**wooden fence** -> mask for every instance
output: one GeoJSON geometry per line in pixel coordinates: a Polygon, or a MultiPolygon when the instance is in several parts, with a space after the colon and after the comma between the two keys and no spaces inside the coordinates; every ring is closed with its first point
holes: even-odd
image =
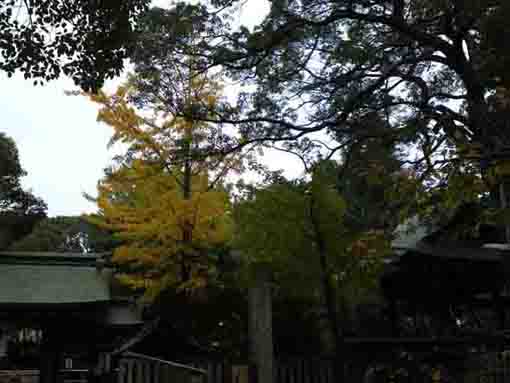
{"type": "MultiPolygon", "coordinates": [[[[274,365],[274,383],[333,383],[332,361],[324,359],[296,359],[277,360],[274,365]]],[[[254,368],[246,362],[208,361],[192,361],[190,364],[206,372],[207,379],[207,383],[252,383],[256,381],[255,377],[254,368]]]]}
{"type": "MultiPolygon", "coordinates": [[[[116,376],[116,383],[256,383],[255,369],[246,362],[238,361],[204,360],[186,361],[186,364],[171,362],[139,354],[127,352],[120,358],[116,376]]],[[[431,376],[413,376],[410,381],[414,383],[432,381],[453,383],[505,383],[510,382],[510,352],[503,353],[487,353],[476,355],[466,363],[464,371],[451,380],[453,376],[449,373],[437,375],[438,380],[431,376]]],[[[276,360],[274,364],[274,383],[334,383],[333,374],[333,361],[329,359],[308,359],[292,358],[294,359],[276,360]]],[[[352,376],[346,381],[349,383],[361,383],[365,381],[373,381],[363,374],[352,376]]]]}
{"type": "MultiPolygon", "coordinates": [[[[97,382],[118,383],[254,383],[255,379],[252,368],[245,362],[231,362],[214,360],[196,361],[188,365],[163,360],[135,353],[124,353],[117,367],[111,365],[111,361],[108,357],[103,360],[100,367],[105,371],[112,371],[111,380],[106,374],[97,382]]],[[[472,359],[466,362],[466,369],[461,377],[457,375],[457,380],[444,380],[442,375],[437,382],[470,383],[505,383],[510,382],[510,351],[494,353],[484,353],[473,355],[472,359]]],[[[332,361],[327,359],[296,359],[277,360],[275,364],[275,378],[274,383],[333,383],[332,368],[332,361]]],[[[38,370],[29,371],[10,370],[0,372],[0,383],[38,383],[38,370]]],[[[412,383],[424,382],[431,383],[434,379],[421,379],[413,376],[412,383]]],[[[347,383],[361,383],[368,380],[358,379],[348,379],[347,383]]],[[[60,383],[72,380],[61,379],[60,383]]]]}
{"type": "Polygon", "coordinates": [[[275,368],[275,383],[333,383],[333,365],[332,360],[326,359],[317,359],[313,360],[299,359],[292,359],[294,360],[281,361],[277,361],[275,368]]]}
{"type": "Polygon", "coordinates": [[[0,370],[0,383],[39,383],[39,370],[0,370]]]}
{"type": "Polygon", "coordinates": [[[194,367],[178,363],[163,360],[140,354],[129,352],[125,352],[119,362],[117,376],[117,383],[207,383],[207,372],[199,368],[194,367]]]}
{"type": "Polygon", "coordinates": [[[481,355],[476,361],[471,363],[472,364],[471,369],[466,372],[465,383],[503,383],[510,382],[510,354],[507,350],[506,352],[496,353],[489,353],[481,355]]]}
{"type": "MultiPolygon", "coordinates": [[[[498,354],[488,354],[474,356],[472,361],[468,361],[460,374],[450,371],[443,370],[440,374],[428,374],[419,373],[414,376],[407,377],[402,381],[417,383],[510,383],[510,353],[498,354]]],[[[333,374],[333,361],[329,359],[293,359],[289,360],[279,360],[275,361],[274,383],[334,383],[333,374]]],[[[207,378],[207,383],[255,383],[256,381],[251,369],[247,363],[238,363],[215,361],[202,361],[190,363],[205,371],[207,378]]],[[[368,367],[362,371],[347,373],[349,377],[345,382],[352,383],[374,382],[378,379],[370,378],[369,370],[374,370],[368,367]]],[[[392,380],[388,377],[387,382],[399,380],[392,380]]]]}

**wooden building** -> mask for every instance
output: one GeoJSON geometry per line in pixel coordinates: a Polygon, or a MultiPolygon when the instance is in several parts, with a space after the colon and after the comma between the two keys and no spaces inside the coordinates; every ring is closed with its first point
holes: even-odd
{"type": "Polygon", "coordinates": [[[482,334],[493,334],[507,329],[509,325],[510,303],[510,247],[503,244],[495,244],[490,242],[491,237],[463,238],[455,240],[448,237],[441,228],[427,232],[419,228],[406,240],[397,241],[396,256],[387,265],[386,270],[381,279],[382,291],[391,305],[395,323],[394,335],[403,335],[444,336],[482,334]],[[404,321],[408,322],[407,328],[404,321]]]}
{"type": "Polygon", "coordinates": [[[132,335],[142,323],[139,313],[133,300],[126,295],[116,281],[113,269],[106,264],[102,254],[35,253],[0,252],[0,348],[1,368],[9,370],[32,369],[39,370],[39,382],[44,383],[55,383],[59,378],[59,374],[65,370],[85,370],[92,371],[99,362],[99,355],[111,351],[125,339],[132,335]]]}

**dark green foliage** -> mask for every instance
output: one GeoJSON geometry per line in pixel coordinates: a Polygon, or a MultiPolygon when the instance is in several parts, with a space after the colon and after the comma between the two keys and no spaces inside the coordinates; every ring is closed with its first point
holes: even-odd
{"type": "Polygon", "coordinates": [[[484,75],[491,78],[499,78],[501,84],[504,84],[505,88],[510,88],[510,71],[508,70],[510,61],[510,54],[507,42],[510,37],[510,29],[508,23],[510,16],[510,3],[503,1],[497,1],[493,3],[495,4],[494,11],[482,19],[481,27],[481,46],[484,53],[482,70],[484,75]]]}
{"type": "Polygon", "coordinates": [[[36,197],[29,191],[22,190],[21,179],[26,173],[21,166],[18,151],[15,142],[3,133],[0,132],[0,214],[4,215],[8,214],[21,215],[45,216],[47,207],[43,200],[36,197]]]}
{"type": "Polygon", "coordinates": [[[3,181],[2,184],[10,182],[10,179],[15,179],[19,178],[25,174],[21,166],[19,159],[19,154],[15,142],[11,138],[7,136],[3,133],[0,133],[0,153],[2,153],[2,160],[0,163],[0,173],[2,176],[3,181]]]}
{"type": "Polygon", "coordinates": [[[351,140],[344,150],[342,167],[338,170],[338,189],[347,201],[346,224],[357,230],[383,230],[391,234],[399,222],[401,210],[413,204],[415,196],[399,192],[400,184],[410,184],[410,179],[404,175],[402,155],[397,147],[389,126],[385,121],[377,116],[369,116],[363,123],[362,129],[376,129],[382,131],[386,129],[387,135],[382,134],[377,137],[359,137],[351,140]]]}
{"type": "Polygon", "coordinates": [[[110,234],[85,221],[82,217],[57,217],[47,218],[39,222],[30,234],[11,245],[10,250],[19,251],[65,252],[82,253],[111,251],[118,244],[110,234]]]}
{"type": "Polygon", "coordinates": [[[152,335],[144,339],[136,348],[140,351],[163,357],[170,360],[181,360],[185,358],[199,355],[216,356],[220,358],[246,358],[248,343],[247,325],[248,315],[247,310],[248,304],[242,290],[232,285],[227,286],[211,285],[207,289],[199,291],[191,296],[170,290],[163,293],[151,307],[149,315],[158,315],[161,319],[160,326],[152,335]]]}
{"type": "Polygon", "coordinates": [[[72,78],[76,84],[87,90],[98,90],[106,79],[118,75],[123,67],[123,60],[128,56],[135,33],[136,22],[149,2],[145,0],[116,0],[100,1],[78,0],[74,1],[58,0],[5,0],[0,5],[0,68],[10,76],[17,70],[23,72],[25,78],[32,78],[38,83],[58,78],[61,73],[72,78]]]}
{"type": "MultiPolygon", "coordinates": [[[[172,360],[182,360],[182,358],[202,356],[245,360],[249,357],[248,350],[249,342],[247,325],[248,321],[248,304],[245,290],[239,288],[234,282],[226,286],[210,286],[205,290],[189,298],[169,291],[165,294],[151,307],[151,311],[161,316],[161,322],[158,330],[137,346],[138,351],[160,356],[172,360]]],[[[320,313],[315,302],[299,299],[291,299],[287,296],[276,294],[273,304],[273,327],[275,353],[280,356],[299,355],[318,355],[323,351],[320,334],[321,330],[319,322],[320,313]]]]}
{"type": "Polygon", "coordinates": [[[0,214],[0,250],[6,250],[10,244],[29,234],[37,223],[42,219],[44,219],[44,216],[36,215],[18,215],[10,213],[6,214],[0,214]]]}
{"type": "Polygon", "coordinates": [[[280,297],[276,296],[273,301],[273,333],[275,354],[279,357],[297,355],[302,355],[317,356],[324,352],[324,346],[321,337],[321,332],[323,332],[324,322],[320,317],[323,314],[315,302],[302,299],[291,299],[287,296],[280,297]]]}
{"type": "MultiPolygon", "coordinates": [[[[281,344],[281,352],[290,352],[292,342],[287,331],[292,325],[306,332],[315,349],[329,350],[341,347],[341,337],[347,334],[358,333],[368,330],[359,328],[358,323],[369,315],[380,315],[381,298],[378,292],[377,282],[381,269],[382,261],[388,250],[388,237],[375,221],[362,217],[355,217],[356,221],[347,219],[346,213],[356,215],[360,205],[367,210],[380,208],[375,202],[359,193],[366,175],[359,174],[365,169],[357,165],[353,154],[353,162],[341,164],[331,161],[321,161],[314,170],[311,181],[291,182],[282,178],[254,192],[238,204],[235,214],[237,232],[234,244],[244,255],[243,259],[248,269],[254,265],[262,263],[271,268],[275,284],[275,292],[284,311],[278,312],[278,326],[275,330],[275,336],[281,344]],[[285,329],[285,310],[293,311],[300,305],[307,308],[306,312],[293,316],[297,321],[285,329]],[[370,306],[379,306],[375,314],[365,309],[370,306]]],[[[380,184],[380,177],[376,176],[372,186],[385,193],[384,185],[380,184]]],[[[295,341],[294,346],[304,352],[299,341],[295,341]]]]}
{"type": "Polygon", "coordinates": [[[43,200],[35,196],[29,191],[24,190],[21,185],[21,178],[27,174],[23,169],[20,162],[19,155],[15,142],[9,137],[3,133],[0,133],[0,249],[5,249],[14,241],[29,233],[37,222],[45,217],[47,206],[43,200]]]}

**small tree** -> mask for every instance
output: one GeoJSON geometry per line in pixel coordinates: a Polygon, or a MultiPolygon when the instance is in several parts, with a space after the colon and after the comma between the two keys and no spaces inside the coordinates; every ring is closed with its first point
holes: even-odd
{"type": "MultiPolygon", "coordinates": [[[[153,299],[163,290],[170,287],[192,288],[204,285],[211,268],[211,250],[229,241],[231,231],[228,194],[222,184],[230,170],[240,170],[241,161],[238,155],[223,157],[216,156],[205,150],[202,145],[215,138],[214,126],[194,120],[193,113],[185,117],[176,116],[166,109],[164,100],[153,98],[149,108],[147,103],[143,112],[136,111],[133,100],[144,96],[136,77],[132,77],[111,96],[102,93],[90,96],[92,100],[102,105],[97,118],[115,129],[112,141],[129,145],[126,154],[117,158],[117,165],[111,168],[98,186],[98,213],[90,220],[115,232],[124,243],[115,252],[113,260],[125,270],[122,280],[133,287],[145,290],[147,298],[153,299]]],[[[214,108],[220,89],[217,83],[204,75],[196,76],[182,73],[181,82],[172,84],[172,90],[179,89],[172,96],[179,97],[186,110],[207,113],[214,108]]]]}
{"type": "Polygon", "coordinates": [[[45,216],[47,207],[43,200],[35,196],[29,191],[24,190],[21,185],[21,178],[27,174],[21,166],[17,147],[15,143],[11,138],[0,132],[0,214],[32,215],[39,216],[45,216]]]}

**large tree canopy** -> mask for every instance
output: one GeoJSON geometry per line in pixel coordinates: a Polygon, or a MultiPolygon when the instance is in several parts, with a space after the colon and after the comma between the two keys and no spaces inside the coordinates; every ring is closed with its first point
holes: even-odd
{"type": "Polygon", "coordinates": [[[128,56],[137,20],[148,4],[148,0],[131,0],[97,1],[79,0],[70,2],[63,0],[7,0],[0,3],[0,69],[11,75],[18,70],[22,72],[26,78],[32,78],[39,81],[55,79],[62,73],[72,78],[76,84],[87,90],[100,88],[106,78],[110,78],[119,74],[123,67],[123,60],[128,56]]]}
{"type": "Polygon", "coordinates": [[[27,174],[21,166],[18,151],[15,143],[11,138],[0,132],[0,214],[33,215],[45,215],[47,207],[43,200],[34,196],[30,191],[23,190],[21,183],[21,178],[27,174]]]}
{"type": "Polygon", "coordinates": [[[466,172],[483,173],[490,162],[503,155],[510,141],[505,126],[506,106],[491,95],[509,84],[505,63],[510,52],[500,42],[509,32],[504,21],[510,7],[506,1],[382,0],[307,0],[271,1],[271,10],[263,22],[252,31],[246,28],[232,29],[227,8],[239,1],[211,1],[218,8],[181,4],[165,14],[172,19],[163,31],[154,29],[154,23],[145,23],[139,44],[145,54],[135,54],[136,70],[153,89],[161,89],[163,79],[153,74],[157,68],[183,65],[183,56],[191,56],[197,71],[220,67],[224,74],[244,85],[235,106],[225,105],[203,119],[240,127],[241,138],[224,140],[224,152],[254,141],[285,142],[286,147],[310,156],[319,146],[330,154],[341,151],[357,140],[383,136],[407,147],[407,164],[429,185],[446,186],[450,178],[466,172]],[[320,145],[309,137],[319,132],[329,136],[328,147],[320,145]],[[380,125],[363,123],[373,115],[386,122],[380,125]],[[189,34],[200,37],[199,43],[190,44],[189,34]]]}

